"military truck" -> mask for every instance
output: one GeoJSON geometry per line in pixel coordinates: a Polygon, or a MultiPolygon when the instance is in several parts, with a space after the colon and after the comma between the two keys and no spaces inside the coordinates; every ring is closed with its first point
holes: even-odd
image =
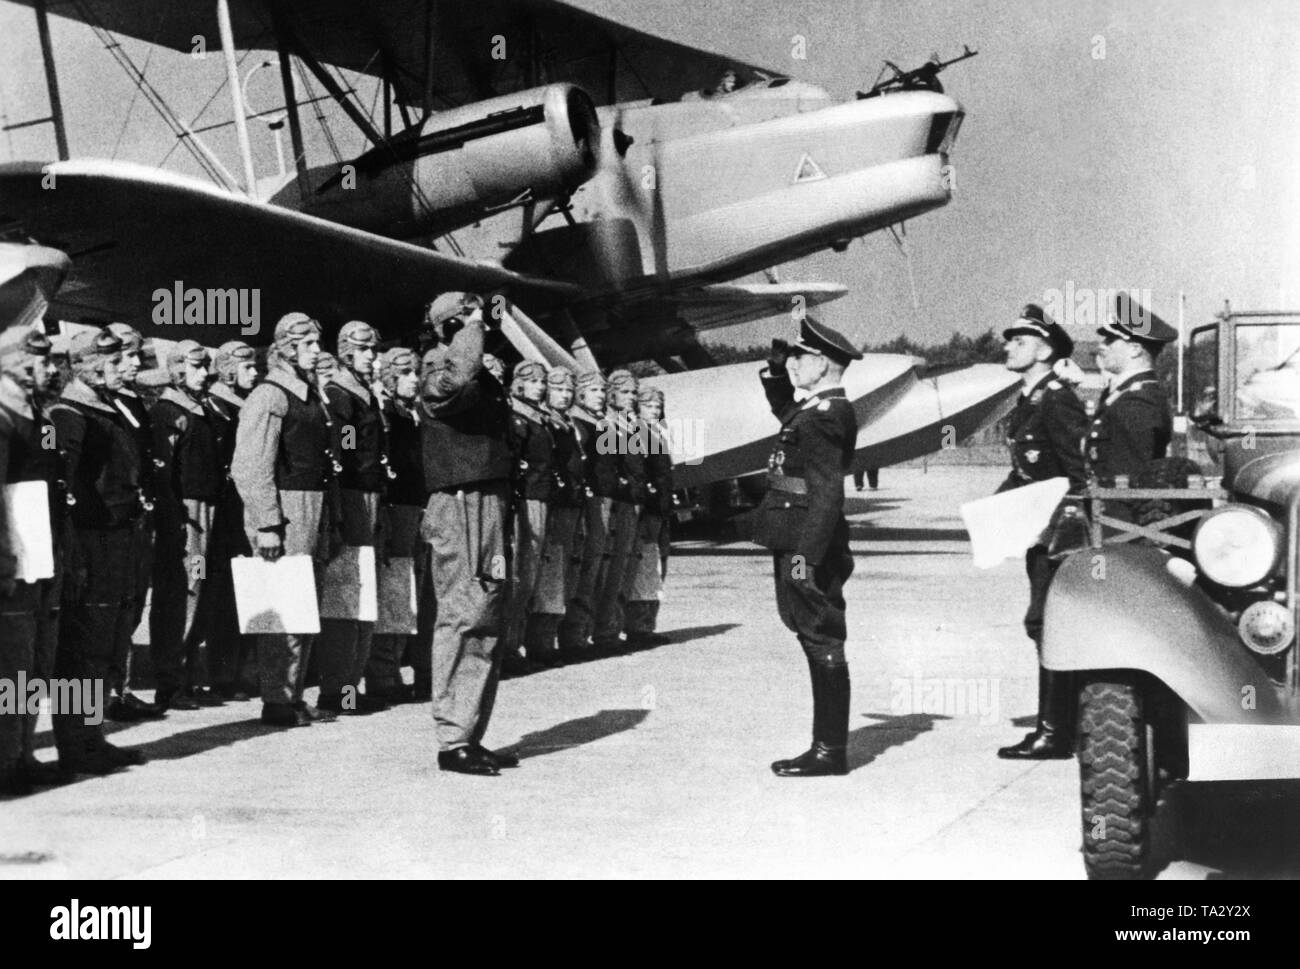
{"type": "Polygon", "coordinates": [[[1186,350],[1194,438],[1206,443],[1211,464],[1166,459],[1131,481],[1090,482],[1085,504],[1091,514],[1089,546],[1064,558],[1046,603],[1043,663],[1053,670],[1075,671],[1079,688],[1078,739],[1084,866],[1090,879],[1129,879],[1149,876],[1151,822],[1164,789],[1173,783],[1300,778],[1300,659],[1296,639],[1300,605],[1300,312],[1234,312],[1226,308],[1215,322],[1192,331],[1186,350]]]}

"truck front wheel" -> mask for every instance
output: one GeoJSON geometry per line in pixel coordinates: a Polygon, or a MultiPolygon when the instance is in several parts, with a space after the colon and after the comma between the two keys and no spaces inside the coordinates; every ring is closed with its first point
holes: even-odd
{"type": "Polygon", "coordinates": [[[1136,879],[1146,876],[1150,837],[1150,818],[1154,808],[1151,748],[1153,738],[1145,723],[1144,698],[1137,678],[1115,677],[1107,680],[1087,682],[1080,694],[1079,749],[1084,862],[1088,878],[1109,880],[1136,879]]]}

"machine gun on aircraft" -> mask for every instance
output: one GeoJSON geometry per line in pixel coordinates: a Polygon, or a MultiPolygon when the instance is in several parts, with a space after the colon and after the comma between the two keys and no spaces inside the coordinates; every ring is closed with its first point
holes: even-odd
{"type": "Polygon", "coordinates": [[[886,60],[871,88],[868,92],[857,92],[857,99],[861,100],[886,94],[904,91],[927,90],[942,94],[944,90],[937,75],[947,67],[978,55],[978,51],[972,51],[968,45],[963,45],[964,49],[962,54],[948,61],[940,61],[937,51],[923,66],[905,72],[892,62],[886,60]]]}

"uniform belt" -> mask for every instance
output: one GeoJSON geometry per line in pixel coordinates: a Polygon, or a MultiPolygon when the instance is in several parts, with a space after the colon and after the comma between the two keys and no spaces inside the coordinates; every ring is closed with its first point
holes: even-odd
{"type": "Polygon", "coordinates": [[[800,495],[807,495],[807,485],[805,479],[783,475],[768,474],[768,484],[770,489],[800,495]]]}

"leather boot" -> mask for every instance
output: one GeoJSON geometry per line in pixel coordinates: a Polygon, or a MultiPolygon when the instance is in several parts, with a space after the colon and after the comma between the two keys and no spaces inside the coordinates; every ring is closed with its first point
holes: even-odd
{"type": "Polygon", "coordinates": [[[776,762],[771,765],[774,773],[781,777],[834,776],[847,774],[846,750],[851,686],[847,664],[826,665],[809,662],[813,690],[814,710],[813,744],[809,750],[796,758],[776,762]]]}
{"type": "Polygon", "coordinates": [[[1074,755],[1074,727],[1076,695],[1074,689],[1074,677],[1072,673],[1051,671],[1039,666],[1039,707],[1037,729],[1024,737],[1020,743],[997,750],[998,757],[1004,759],[1068,759],[1074,755]]]}

